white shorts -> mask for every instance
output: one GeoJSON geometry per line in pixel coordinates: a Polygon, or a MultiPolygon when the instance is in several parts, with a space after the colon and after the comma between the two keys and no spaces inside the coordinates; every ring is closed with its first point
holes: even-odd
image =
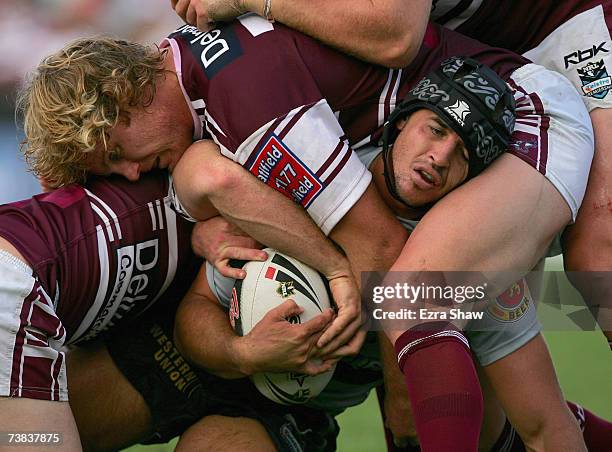
{"type": "Polygon", "coordinates": [[[55,313],[52,301],[32,275],[32,270],[23,262],[11,254],[0,250],[0,397],[19,397],[55,401],[68,401],[65,355],[61,350],[66,337],[65,329],[55,313]]]}
{"type": "Polygon", "coordinates": [[[515,90],[516,110],[516,124],[508,152],[523,160],[547,178],[561,194],[571,210],[574,221],[585,193],[590,168],[594,152],[594,142],[592,126],[588,112],[581,98],[568,80],[558,73],[535,64],[528,64],[514,71],[508,84],[515,90]]]}
{"type": "Polygon", "coordinates": [[[537,318],[537,312],[535,301],[530,292],[525,279],[521,279],[488,305],[481,320],[471,320],[465,330],[472,350],[476,356],[481,366],[486,366],[508,355],[522,347],[540,333],[541,325],[537,318]]]}
{"type": "Polygon", "coordinates": [[[580,94],[589,111],[595,108],[612,108],[612,69],[612,42],[603,7],[599,5],[576,16],[566,22],[554,31],[536,47],[523,55],[536,63],[558,72],[568,78],[580,94]]]}

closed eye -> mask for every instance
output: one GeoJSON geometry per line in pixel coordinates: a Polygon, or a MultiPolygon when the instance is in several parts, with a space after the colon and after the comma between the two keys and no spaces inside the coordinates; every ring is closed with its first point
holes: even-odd
{"type": "Polygon", "coordinates": [[[115,149],[108,151],[107,156],[109,162],[114,162],[112,163],[118,162],[121,158],[121,151],[119,147],[116,147],[115,149]]]}

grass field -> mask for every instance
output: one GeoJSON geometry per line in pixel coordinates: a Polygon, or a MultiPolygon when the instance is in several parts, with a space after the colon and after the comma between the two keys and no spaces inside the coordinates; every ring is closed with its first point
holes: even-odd
{"type": "MultiPolygon", "coordinates": [[[[542,304],[539,309],[539,315],[545,326],[544,334],[552,354],[562,388],[567,399],[581,404],[608,420],[612,420],[612,355],[601,331],[572,331],[568,328],[558,326],[566,313],[542,304]],[[556,325],[557,330],[547,327],[547,325],[556,325]]],[[[341,429],[338,445],[339,452],[385,452],[382,424],[375,396],[371,395],[366,402],[343,413],[339,418],[341,429]]],[[[173,450],[173,442],[166,445],[150,446],[135,446],[125,450],[131,452],[164,452],[173,450]]],[[[560,269],[560,262],[556,260],[547,264],[547,269],[560,269]]],[[[516,384],[521,385],[519,376],[516,384]]]]}

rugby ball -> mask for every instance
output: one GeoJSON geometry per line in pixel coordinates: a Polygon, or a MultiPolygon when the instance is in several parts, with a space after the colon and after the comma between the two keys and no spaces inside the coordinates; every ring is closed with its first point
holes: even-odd
{"type": "MultiPolygon", "coordinates": [[[[290,323],[303,323],[316,316],[331,306],[329,293],[325,280],[316,270],[293,258],[267,247],[268,259],[265,261],[249,261],[243,267],[247,274],[245,280],[237,280],[232,295],[232,305],[230,309],[230,320],[236,332],[241,335],[245,335],[265,316],[268,311],[281,304],[288,299],[292,299],[304,309],[303,313],[287,319],[290,323]]],[[[283,373],[261,373],[250,376],[253,383],[262,394],[273,401],[282,404],[302,404],[321,393],[332,377],[334,369],[315,376],[287,372],[283,373]]]]}

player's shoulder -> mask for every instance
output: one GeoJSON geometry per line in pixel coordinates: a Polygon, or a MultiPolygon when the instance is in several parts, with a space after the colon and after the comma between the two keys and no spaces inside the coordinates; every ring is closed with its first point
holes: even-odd
{"type": "Polygon", "coordinates": [[[110,206],[118,210],[131,210],[168,197],[169,191],[169,176],[166,171],[156,170],[142,174],[137,182],[132,182],[120,176],[102,177],[91,177],[84,187],[85,193],[89,199],[100,199],[110,206]]]}
{"type": "MultiPolygon", "coordinates": [[[[250,14],[241,16],[233,21],[219,24],[213,29],[204,32],[193,26],[184,25],[174,30],[162,44],[162,46],[171,46],[173,50],[180,52],[182,72],[192,74],[198,69],[206,80],[210,81],[220,73],[228,74],[227,68],[236,68],[236,74],[230,71],[232,78],[239,77],[252,77],[253,74],[245,73],[242,64],[249,64],[253,61],[261,60],[262,66],[276,58],[282,53],[284,61],[293,55],[288,49],[293,48],[302,41],[310,39],[298,32],[276,23],[271,23],[257,15],[250,14]]],[[[293,54],[297,56],[298,51],[293,54]]]]}

